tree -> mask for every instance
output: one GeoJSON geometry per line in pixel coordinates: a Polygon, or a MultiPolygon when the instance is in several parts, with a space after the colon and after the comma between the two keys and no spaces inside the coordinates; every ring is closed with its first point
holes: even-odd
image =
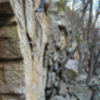
{"type": "Polygon", "coordinates": [[[91,0],[81,0],[77,1],[75,0],[71,0],[72,3],[73,1],[73,8],[71,12],[71,10],[69,11],[73,14],[69,15],[70,20],[72,24],[72,27],[76,26],[75,27],[77,28],[72,28],[73,30],[74,35],[76,31],[77,35],[76,40],[78,39],[78,44],[80,59],[80,66],[79,66],[80,68],[78,69],[82,69],[84,65],[85,59],[86,58],[88,58],[87,55],[84,59],[82,56],[86,55],[84,53],[84,45],[85,45],[90,53],[90,58],[88,62],[89,66],[88,64],[89,70],[88,70],[89,72],[87,81],[89,82],[89,81],[92,77],[94,73],[94,70],[96,66],[96,60],[99,58],[95,58],[96,56],[96,51],[95,53],[96,49],[95,50],[96,46],[97,43],[99,41],[97,40],[98,30],[96,26],[96,24],[100,14],[100,2],[99,0],[97,1],[98,7],[97,7],[95,16],[93,15],[94,7],[93,9],[94,5],[93,2],[95,1],[91,0]],[[75,6],[78,2],[80,2],[80,6],[82,6],[76,9],[75,6]],[[81,34],[82,37],[79,36],[80,32],[81,32],[82,36],[81,34]],[[71,15],[75,17],[74,18],[72,17],[73,18],[70,17],[71,15]],[[82,16],[78,16],[79,13],[82,16]],[[80,38],[82,39],[80,41],[79,37],[80,38]],[[74,16],[76,15],[77,17],[74,16]],[[81,31],[79,31],[80,29],[81,31]]]}

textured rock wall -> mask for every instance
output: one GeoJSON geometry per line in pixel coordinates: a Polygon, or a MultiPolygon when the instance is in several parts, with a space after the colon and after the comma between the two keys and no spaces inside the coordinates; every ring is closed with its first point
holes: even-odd
{"type": "Polygon", "coordinates": [[[15,19],[15,17],[8,2],[4,2],[6,3],[1,3],[0,6],[0,100],[24,100],[23,90],[25,85],[25,79],[24,81],[25,76],[25,72],[23,64],[23,59],[19,43],[19,38],[17,30],[17,25],[15,19]]]}
{"type": "Polygon", "coordinates": [[[43,68],[43,58],[44,50],[47,38],[45,34],[46,34],[47,30],[45,29],[47,29],[45,25],[47,25],[46,20],[46,15],[42,13],[40,14],[35,14],[34,11],[38,5],[39,0],[27,0],[24,2],[23,3],[24,0],[10,0],[10,4],[6,2],[1,4],[0,7],[0,100],[44,100],[45,98],[44,90],[45,84],[46,69],[43,68]],[[11,10],[10,6],[11,4],[13,11],[11,10]],[[43,19],[41,18],[45,18],[44,20],[40,20],[38,19],[43,19]],[[45,23],[44,24],[42,27],[41,23],[45,23]]]}

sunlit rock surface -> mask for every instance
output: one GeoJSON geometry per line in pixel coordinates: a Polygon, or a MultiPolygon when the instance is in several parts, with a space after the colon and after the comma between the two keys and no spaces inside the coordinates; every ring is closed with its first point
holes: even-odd
{"type": "Polygon", "coordinates": [[[26,12],[24,12],[24,5],[23,7],[24,2],[21,2],[25,0],[10,0],[11,5],[13,9],[13,11],[12,11],[10,6],[7,2],[2,0],[0,3],[2,2],[2,4],[0,4],[0,84],[1,88],[0,89],[0,93],[3,95],[0,95],[0,100],[45,100],[45,91],[44,91],[46,83],[46,69],[43,68],[43,58],[45,45],[47,40],[46,37],[47,31],[46,16],[43,12],[43,14],[34,14],[33,15],[35,6],[37,6],[38,2],[38,0],[26,0],[26,12]],[[33,2],[35,2],[34,4],[33,6],[33,2]],[[26,17],[25,15],[26,13],[26,17]],[[39,20],[38,18],[39,16],[39,20]],[[42,19],[43,17],[43,21],[42,19]],[[27,26],[26,24],[27,22],[27,26]]]}
{"type": "Polygon", "coordinates": [[[8,2],[7,1],[9,0],[0,0],[0,100],[24,100],[25,98],[25,67],[23,61],[23,59],[20,47],[19,39],[15,17],[8,2]]]}

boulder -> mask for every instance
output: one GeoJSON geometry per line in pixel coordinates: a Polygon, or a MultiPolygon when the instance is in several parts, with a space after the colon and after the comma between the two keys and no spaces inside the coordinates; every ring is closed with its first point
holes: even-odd
{"type": "Polygon", "coordinates": [[[76,97],[80,100],[91,100],[91,97],[92,95],[88,88],[85,84],[78,84],[78,83],[75,85],[74,86],[72,89],[72,91],[76,97]]]}
{"type": "Polygon", "coordinates": [[[77,74],[78,72],[78,66],[79,62],[76,60],[70,60],[66,63],[65,68],[72,70],[77,74]]]}

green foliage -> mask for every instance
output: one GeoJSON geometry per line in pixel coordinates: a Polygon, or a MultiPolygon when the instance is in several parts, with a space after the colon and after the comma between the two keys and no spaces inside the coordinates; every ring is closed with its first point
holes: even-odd
{"type": "Polygon", "coordinates": [[[92,40],[88,40],[87,42],[90,52],[93,48],[93,41],[92,40]]]}
{"type": "Polygon", "coordinates": [[[83,40],[82,35],[78,34],[75,35],[75,36],[78,43],[78,44],[83,42],[83,40]]]}
{"type": "Polygon", "coordinates": [[[59,13],[65,10],[65,1],[67,0],[60,0],[57,2],[58,8],[58,13],[59,13]]]}

